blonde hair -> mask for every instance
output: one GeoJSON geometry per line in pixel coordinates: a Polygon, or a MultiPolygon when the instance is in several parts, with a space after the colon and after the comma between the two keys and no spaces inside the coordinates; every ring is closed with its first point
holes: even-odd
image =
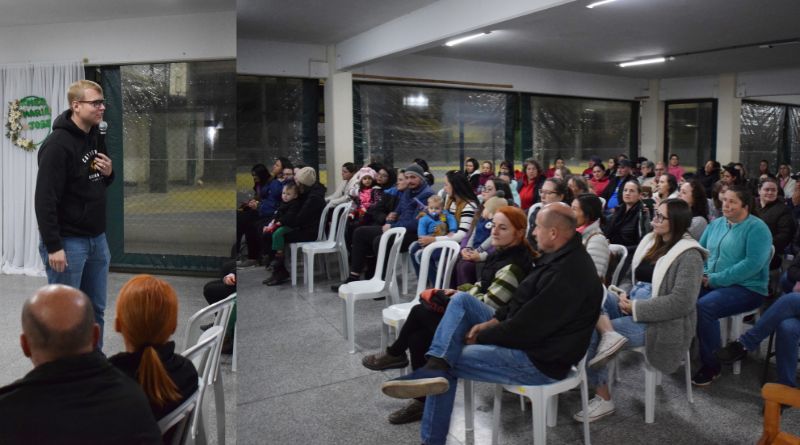
{"type": "Polygon", "coordinates": [[[426,202],[430,205],[437,204],[441,205],[444,201],[442,197],[438,195],[434,194],[435,195],[431,195],[426,202]]]}
{"type": "Polygon", "coordinates": [[[80,80],[73,83],[69,86],[67,97],[70,104],[75,101],[79,101],[84,99],[84,94],[85,90],[90,89],[94,90],[103,95],[102,87],[98,83],[88,80],[80,80]]]}

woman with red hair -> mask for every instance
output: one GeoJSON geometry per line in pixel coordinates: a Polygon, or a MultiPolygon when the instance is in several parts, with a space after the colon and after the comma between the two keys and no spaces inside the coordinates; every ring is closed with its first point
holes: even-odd
{"type": "MultiPolygon", "coordinates": [[[[471,294],[493,309],[506,305],[510,300],[520,281],[532,270],[534,253],[526,239],[527,217],[519,207],[503,206],[496,210],[489,225],[491,229],[491,241],[496,250],[487,257],[478,282],[459,286],[459,290],[471,294]]],[[[381,370],[406,367],[409,362],[406,350],[410,352],[412,369],[416,369],[423,366],[426,361],[425,355],[431,344],[434,334],[444,314],[419,303],[412,308],[406,321],[403,325],[395,342],[384,351],[364,357],[361,364],[372,370],[381,370]]],[[[424,400],[413,399],[409,405],[396,411],[389,416],[390,423],[401,424],[421,420],[424,405],[424,400]]],[[[446,298],[452,297],[457,291],[453,289],[445,289],[440,292],[446,298]]]]}
{"type": "Polygon", "coordinates": [[[174,352],[175,344],[169,340],[177,325],[178,303],[175,291],[168,283],[149,275],[138,275],[130,280],[122,287],[116,305],[115,330],[123,336],[126,351],[110,357],[109,361],[122,372],[139,382],[150,403],[155,419],[159,420],[176,408],[198,389],[198,374],[192,362],[174,352]]]}

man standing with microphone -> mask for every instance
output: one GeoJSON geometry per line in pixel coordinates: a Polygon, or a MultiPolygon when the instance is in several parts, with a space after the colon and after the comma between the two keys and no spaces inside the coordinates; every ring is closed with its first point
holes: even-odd
{"type": "Polygon", "coordinates": [[[100,325],[101,333],[98,348],[102,348],[102,333],[107,295],[107,283],[110,255],[105,235],[106,217],[106,189],[114,179],[112,161],[107,155],[98,127],[103,121],[105,103],[101,86],[92,81],[80,80],[69,86],[68,93],[69,108],[55,119],[52,132],[43,143],[38,154],[39,167],[35,195],[35,210],[41,238],[39,249],[46,271],[49,284],[64,284],[81,290],[88,295],[93,305],[96,321],[100,325]]]}

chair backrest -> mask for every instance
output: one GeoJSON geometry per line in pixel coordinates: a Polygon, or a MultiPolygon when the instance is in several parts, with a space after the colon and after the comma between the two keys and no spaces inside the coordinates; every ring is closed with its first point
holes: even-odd
{"type": "MultiPolygon", "coordinates": [[[[615,256],[619,259],[614,270],[610,284],[617,286],[619,282],[620,275],[623,269],[628,256],[628,252],[627,248],[623,245],[617,244],[609,244],[609,248],[610,254],[615,256]]],[[[611,264],[610,260],[608,264],[611,264]]]]}
{"type": "Polygon", "coordinates": [[[158,425],[163,436],[172,429],[170,445],[181,445],[186,443],[188,429],[186,427],[191,419],[197,404],[197,400],[199,395],[202,382],[200,382],[197,390],[179,406],[158,421],[158,425]]]}
{"type": "Polygon", "coordinates": [[[606,208],[606,199],[602,197],[598,197],[601,202],[603,210],[604,209],[606,208]]]}
{"type": "Polygon", "coordinates": [[[318,241],[324,240],[325,234],[325,229],[328,215],[331,210],[335,207],[335,203],[328,202],[323,209],[321,216],[320,222],[318,228],[318,235],[316,239],[318,241]]]}
{"type": "Polygon", "coordinates": [[[222,339],[224,335],[224,329],[220,326],[212,326],[200,335],[196,343],[184,351],[182,355],[193,363],[198,373],[199,378],[197,396],[195,407],[187,424],[191,425],[190,433],[193,440],[196,435],[203,402],[203,398],[207,384],[213,380],[216,371],[213,354],[218,353],[221,349],[222,339]]]}
{"type": "Polygon", "coordinates": [[[441,250],[438,262],[436,279],[432,287],[441,289],[449,287],[452,271],[457,260],[460,249],[459,244],[451,240],[446,240],[442,241],[435,241],[424,248],[420,263],[420,269],[417,287],[415,294],[415,301],[418,301],[420,293],[427,288],[428,270],[430,266],[432,253],[437,250],[441,250]]]}
{"type": "Polygon", "coordinates": [[[375,273],[373,279],[380,279],[385,276],[387,286],[396,281],[396,276],[395,272],[398,260],[400,248],[406,231],[405,227],[396,227],[386,231],[381,235],[378,253],[375,273]],[[383,273],[384,263],[386,263],[386,274],[383,273]],[[386,257],[388,249],[388,262],[386,262],[386,257]],[[391,247],[387,247],[391,241],[391,247]]]}
{"type": "MultiPolygon", "coordinates": [[[[197,334],[201,331],[200,326],[203,320],[213,317],[213,326],[222,328],[223,336],[227,329],[228,324],[236,299],[236,292],[226,298],[220,301],[200,310],[191,317],[187,326],[185,341],[184,345],[189,345],[196,342],[197,334]]],[[[209,377],[208,384],[213,383],[216,379],[218,375],[219,364],[222,350],[222,340],[220,340],[210,356],[210,360],[213,371],[209,377]]]]}
{"type": "Polygon", "coordinates": [[[350,205],[349,201],[338,205],[333,209],[333,213],[330,226],[328,230],[328,236],[322,240],[329,241],[335,241],[343,239],[344,228],[350,205]]]}
{"type": "Polygon", "coordinates": [[[527,215],[527,222],[526,237],[529,233],[530,235],[531,227],[531,217],[536,210],[541,208],[543,205],[542,201],[537,203],[533,204],[528,210],[527,215]]]}

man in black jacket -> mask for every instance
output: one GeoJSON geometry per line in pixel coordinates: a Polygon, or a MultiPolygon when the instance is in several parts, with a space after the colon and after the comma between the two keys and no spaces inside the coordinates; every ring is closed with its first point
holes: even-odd
{"type": "Polygon", "coordinates": [[[457,377],[508,384],[539,385],[548,384],[565,378],[573,365],[577,364],[586,353],[594,326],[599,316],[603,290],[592,261],[575,232],[576,220],[569,207],[559,204],[550,204],[537,214],[535,233],[543,255],[536,259],[534,269],[520,284],[509,303],[495,312],[467,293],[460,293],[451,298],[427,355],[428,361],[425,366],[408,375],[384,383],[382,389],[385,394],[399,399],[427,396],[421,432],[422,442],[426,444],[445,444],[455,396],[457,377]]]}
{"type": "Polygon", "coordinates": [[[24,353],[32,362],[35,368],[23,378],[0,389],[0,444],[161,444],[161,435],[146,397],[137,382],[115,369],[95,347],[100,335],[100,328],[94,321],[92,304],[84,294],[76,289],[61,285],[50,285],[42,288],[25,302],[22,312],[22,333],[20,341],[24,353]]]}
{"type": "Polygon", "coordinates": [[[62,284],[81,289],[91,300],[96,320],[102,331],[98,348],[102,348],[102,335],[107,294],[107,279],[110,256],[105,234],[106,220],[106,189],[113,180],[112,162],[99,144],[98,125],[103,119],[105,108],[102,88],[95,82],[82,80],[72,84],[68,91],[69,108],[55,119],[52,132],[44,142],[38,154],[39,167],[35,195],[35,210],[41,238],[39,249],[50,284],[62,284]]]}

